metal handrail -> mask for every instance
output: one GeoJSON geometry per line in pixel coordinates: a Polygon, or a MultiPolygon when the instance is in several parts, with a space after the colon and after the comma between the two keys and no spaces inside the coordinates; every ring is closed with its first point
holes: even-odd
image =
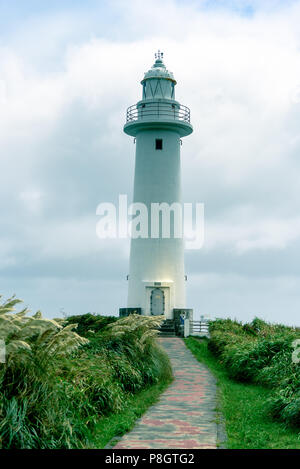
{"type": "Polygon", "coordinates": [[[207,331],[208,333],[209,329],[209,325],[208,322],[198,321],[190,321],[191,330],[194,332],[198,332],[207,331]]]}
{"type": "Polygon", "coordinates": [[[147,103],[140,105],[134,105],[130,106],[127,110],[126,117],[126,122],[129,123],[135,122],[139,120],[147,119],[154,117],[167,118],[170,120],[177,120],[185,122],[190,123],[190,109],[183,105],[175,104],[169,103],[171,104],[156,102],[147,103]]]}
{"type": "Polygon", "coordinates": [[[191,323],[207,324],[209,323],[209,321],[197,320],[190,320],[191,323]]]}

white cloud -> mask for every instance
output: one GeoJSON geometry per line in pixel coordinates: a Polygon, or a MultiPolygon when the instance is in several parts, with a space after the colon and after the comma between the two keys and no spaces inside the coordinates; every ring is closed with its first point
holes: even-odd
{"type": "MultiPolygon", "coordinates": [[[[2,218],[8,234],[2,229],[3,242],[6,246],[2,266],[13,258],[17,264],[23,262],[22,250],[38,250],[39,262],[46,264],[55,261],[58,272],[61,268],[60,259],[84,259],[87,264],[93,253],[99,255],[99,269],[108,267],[108,258],[101,264],[101,252],[125,255],[127,247],[112,245],[101,248],[93,240],[96,218],[92,222],[97,204],[129,190],[133,183],[134,146],[122,132],[126,107],[140,100],[142,75],[152,64],[154,51],[158,48],[164,49],[166,66],[173,71],[178,82],[177,99],[191,108],[195,133],[185,141],[182,149],[183,183],[185,200],[204,202],[206,207],[206,250],[212,253],[217,249],[229,250],[241,259],[248,252],[285,250],[300,237],[299,200],[299,162],[300,140],[299,133],[300,35],[298,26],[300,18],[300,1],[271,11],[265,1],[252,17],[241,16],[227,10],[202,10],[199,2],[181,3],[148,1],[112,2],[111,11],[119,14],[111,28],[114,39],[106,29],[97,29],[93,11],[86,10],[79,34],[76,30],[80,22],[79,13],[74,10],[67,21],[65,16],[35,20],[22,26],[23,43],[16,32],[0,49],[0,194],[3,205],[2,218]],[[88,17],[94,26],[91,38],[88,17]]],[[[116,268],[115,282],[120,274],[116,268]]]]}
{"type": "Polygon", "coordinates": [[[217,249],[227,249],[235,252],[240,255],[249,251],[262,250],[281,250],[286,248],[291,243],[300,239],[300,217],[296,217],[292,219],[272,219],[268,218],[258,219],[254,219],[245,217],[241,220],[230,216],[225,220],[215,223],[207,223],[205,230],[205,241],[204,249],[210,250],[217,249]]]}
{"type": "Polygon", "coordinates": [[[189,280],[189,295],[190,305],[197,303],[197,307],[194,313],[194,317],[199,319],[201,314],[206,315],[212,319],[216,318],[227,318],[236,319],[244,322],[253,320],[255,316],[274,323],[283,323],[295,326],[299,326],[299,277],[293,276],[280,276],[276,278],[268,277],[251,278],[241,275],[232,274],[228,273],[226,276],[215,274],[200,274],[189,280]]]}
{"type": "Polygon", "coordinates": [[[35,213],[39,212],[41,208],[42,198],[42,193],[37,190],[31,189],[30,190],[24,191],[19,194],[19,199],[23,202],[24,206],[24,208],[30,212],[34,212],[35,213]]]}

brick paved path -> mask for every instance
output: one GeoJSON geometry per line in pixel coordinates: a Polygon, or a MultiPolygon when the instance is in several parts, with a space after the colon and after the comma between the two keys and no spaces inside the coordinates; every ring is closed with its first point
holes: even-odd
{"type": "Polygon", "coordinates": [[[138,420],[133,430],[124,436],[114,448],[123,449],[148,449],[153,448],[157,449],[164,448],[171,449],[182,448],[186,449],[207,448],[216,448],[217,442],[217,429],[215,409],[216,405],[216,386],[215,381],[209,370],[196,360],[179,337],[158,339],[170,357],[175,378],[173,382],[161,396],[159,401],[149,409],[142,418],[138,420]]]}

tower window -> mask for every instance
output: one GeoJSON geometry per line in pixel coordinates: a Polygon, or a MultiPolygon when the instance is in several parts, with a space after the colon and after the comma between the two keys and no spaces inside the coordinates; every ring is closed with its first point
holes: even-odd
{"type": "Polygon", "coordinates": [[[161,139],[156,139],[156,150],[162,150],[163,148],[163,140],[161,139]]]}

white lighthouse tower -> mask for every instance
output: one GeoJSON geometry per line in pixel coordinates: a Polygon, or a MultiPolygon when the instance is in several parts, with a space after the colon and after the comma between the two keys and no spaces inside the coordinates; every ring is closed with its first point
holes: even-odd
{"type": "Polygon", "coordinates": [[[142,100],[127,109],[127,122],[124,127],[124,132],[135,138],[136,146],[136,153],[133,203],[142,203],[147,207],[149,216],[148,236],[131,239],[130,266],[129,272],[128,305],[127,312],[137,311],[144,315],[165,315],[166,319],[174,319],[174,310],[186,310],[185,298],[184,243],[183,237],[175,237],[174,228],[174,212],[170,209],[171,219],[171,228],[170,237],[164,237],[161,226],[158,233],[151,229],[151,204],[166,204],[170,207],[174,204],[182,204],[180,158],[181,138],[191,134],[193,130],[190,120],[190,110],[175,100],[175,88],[176,82],[172,73],[167,70],[163,62],[163,55],[160,51],[155,55],[156,59],[151,69],[146,73],[141,83],[143,87],[142,100]]]}

